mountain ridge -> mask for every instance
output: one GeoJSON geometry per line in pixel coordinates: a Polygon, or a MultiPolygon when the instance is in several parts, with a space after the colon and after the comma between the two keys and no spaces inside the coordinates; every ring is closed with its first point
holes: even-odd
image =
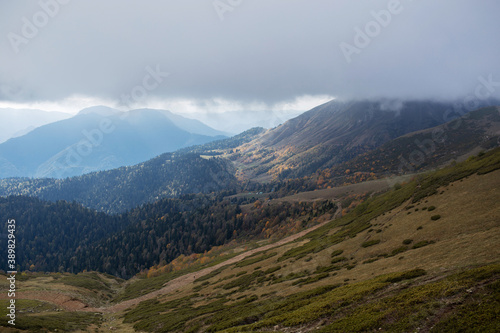
{"type": "MultiPolygon", "coordinates": [[[[72,118],[40,127],[23,136],[8,141],[0,145],[0,158],[4,166],[0,171],[0,177],[4,178],[20,176],[41,177],[54,177],[61,178],[78,175],[94,171],[111,169],[122,166],[137,164],[164,153],[192,145],[209,142],[224,137],[219,135],[213,136],[191,133],[179,127],[163,113],[157,110],[144,109],[123,113],[113,109],[99,106],[92,108],[85,109],[79,114],[72,118]]],[[[184,126],[195,123],[198,130],[215,134],[219,133],[196,121],[186,120],[184,126]]],[[[176,122],[182,122],[178,116],[176,122]]]]}
{"type": "Polygon", "coordinates": [[[0,108],[0,144],[12,138],[18,137],[26,134],[38,127],[51,123],[70,118],[72,115],[67,113],[34,109],[24,109],[0,108]]]}
{"type": "Polygon", "coordinates": [[[449,115],[460,116],[459,111],[467,114],[467,110],[456,110],[455,105],[451,103],[428,101],[408,101],[366,100],[345,102],[334,100],[317,107],[269,131],[243,147],[230,157],[238,163],[244,179],[254,179],[266,182],[275,179],[298,178],[309,175],[320,169],[324,169],[349,160],[378,147],[405,134],[439,125],[454,119],[449,115]]]}

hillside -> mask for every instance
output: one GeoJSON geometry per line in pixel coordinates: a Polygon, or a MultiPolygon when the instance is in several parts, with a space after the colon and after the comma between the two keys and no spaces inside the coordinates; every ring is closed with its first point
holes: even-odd
{"type": "Polygon", "coordinates": [[[456,160],[473,151],[477,152],[494,148],[500,144],[500,106],[484,108],[471,112],[457,119],[442,125],[408,134],[391,141],[376,149],[360,156],[339,166],[343,170],[350,169],[359,172],[369,172],[374,171],[378,173],[400,174],[433,167],[437,167],[452,160],[456,160]]]}
{"type": "Polygon", "coordinates": [[[290,187],[303,191],[305,189],[321,189],[368,180],[380,179],[437,168],[450,163],[465,160],[468,156],[500,146],[500,106],[483,108],[473,111],[457,119],[435,127],[407,134],[390,141],[380,147],[358,156],[350,160],[331,167],[320,170],[304,178],[288,181],[290,187]]]}
{"type": "Polygon", "coordinates": [[[41,199],[50,201],[65,200],[69,202],[75,201],[89,208],[109,213],[119,213],[136,207],[142,204],[155,201],[167,197],[176,197],[184,194],[195,193],[207,193],[224,190],[232,191],[236,185],[232,166],[224,160],[215,158],[206,159],[194,154],[176,154],[166,153],[146,162],[133,166],[92,173],[81,176],[64,179],[38,179],[16,178],[0,180],[0,196],[16,195],[35,196],[41,199]]]}
{"type": "Polygon", "coordinates": [[[105,107],[94,107],[83,110],[74,117],[40,127],[23,136],[12,139],[0,145],[0,178],[17,177],[47,177],[64,178],[102,170],[106,170],[140,163],[166,152],[172,152],[180,148],[224,138],[218,132],[199,122],[180,117],[163,110],[152,110],[148,109],[134,110],[125,113],[105,107]]]}
{"type": "MultiPolygon", "coordinates": [[[[42,201],[36,198],[23,197],[0,198],[0,218],[3,230],[7,230],[7,221],[14,218],[17,222],[16,229],[16,236],[18,240],[16,248],[16,257],[17,271],[67,271],[70,264],[68,254],[73,253],[80,247],[85,247],[123,229],[129,221],[121,216],[110,216],[87,209],[78,204],[61,201],[54,203],[42,201]]],[[[7,267],[7,256],[1,256],[0,261],[0,267],[7,267]]],[[[7,249],[7,237],[0,237],[0,245],[7,249]]]]}
{"type": "Polygon", "coordinates": [[[138,165],[100,172],[96,172],[81,176],[65,179],[36,179],[18,178],[0,179],[0,196],[17,195],[35,196],[44,200],[55,201],[59,200],[76,201],[89,208],[110,213],[119,213],[145,203],[168,197],[174,197],[190,193],[208,193],[214,191],[232,191],[236,189],[236,182],[232,165],[225,160],[204,158],[199,154],[216,156],[221,154],[225,151],[231,151],[235,148],[252,140],[263,132],[262,128],[254,128],[233,137],[182,149],[174,154],[166,153],[138,165]]]}
{"type": "Polygon", "coordinates": [[[247,145],[241,147],[231,158],[241,171],[240,178],[267,181],[274,179],[287,179],[308,176],[320,169],[328,168],[347,161],[376,148],[392,140],[409,133],[437,126],[459,116],[452,103],[442,103],[427,101],[357,101],[345,102],[334,100],[315,108],[271,130],[247,145]]]}
{"type": "Polygon", "coordinates": [[[19,284],[21,299],[35,314],[19,316],[19,328],[56,327],[60,320],[79,323],[85,331],[107,332],[111,326],[122,331],[181,332],[234,332],[243,331],[322,332],[411,331],[434,332],[496,332],[499,326],[500,296],[498,286],[500,275],[498,243],[500,239],[500,209],[498,205],[500,178],[500,150],[496,149],[453,166],[417,177],[408,183],[368,199],[340,217],[325,221],[308,233],[304,232],[297,238],[284,239],[276,244],[245,252],[245,246],[228,247],[206,255],[209,261],[147,278],[145,274],[126,282],[94,273],[43,276],[26,274],[19,284]],[[66,295],[73,295],[74,308],[58,301],[66,295]],[[38,291],[43,280],[46,286],[44,296],[38,291]],[[38,299],[36,306],[27,304],[32,299],[38,299]],[[104,292],[107,296],[100,299],[95,296],[104,292]],[[61,312],[50,312],[54,307],[59,307],[61,312]]]}

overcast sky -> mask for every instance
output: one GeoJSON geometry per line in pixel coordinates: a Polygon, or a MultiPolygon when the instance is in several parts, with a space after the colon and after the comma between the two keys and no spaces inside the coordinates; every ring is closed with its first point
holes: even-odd
{"type": "MultiPolygon", "coordinates": [[[[500,82],[500,1],[428,0],[343,1],[339,0],[197,0],[143,1],[119,0],[73,0],[9,1],[1,0],[0,8],[0,106],[35,107],[73,112],[83,107],[99,104],[122,108],[159,107],[178,112],[283,109],[307,109],[333,97],[360,98],[379,96],[401,98],[461,98],[474,92],[480,76],[494,82],[500,82]]],[[[500,84],[489,85],[496,97],[500,96],[500,84]]]]}

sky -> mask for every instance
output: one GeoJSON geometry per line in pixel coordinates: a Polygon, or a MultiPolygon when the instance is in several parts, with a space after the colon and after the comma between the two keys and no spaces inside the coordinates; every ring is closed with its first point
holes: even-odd
{"type": "Polygon", "coordinates": [[[334,98],[461,99],[471,94],[477,94],[478,84],[484,82],[481,93],[493,97],[500,97],[500,19],[500,2],[496,0],[467,1],[463,0],[392,0],[378,1],[322,0],[207,0],[133,1],[129,0],[85,1],[65,0],[14,1],[1,0],[0,5],[0,107],[36,108],[74,113],[85,107],[101,104],[125,110],[144,107],[163,108],[182,114],[215,113],[230,111],[304,111],[334,98]]]}

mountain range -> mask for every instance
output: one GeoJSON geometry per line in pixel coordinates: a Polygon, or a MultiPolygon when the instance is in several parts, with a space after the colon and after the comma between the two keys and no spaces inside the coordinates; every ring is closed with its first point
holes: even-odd
{"type": "Polygon", "coordinates": [[[39,127],[23,136],[11,139],[0,145],[0,178],[14,177],[61,178],[85,174],[94,171],[111,169],[123,166],[133,165],[147,160],[166,152],[171,152],[181,148],[224,138],[225,133],[214,130],[196,120],[187,119],[164,110],[141,109],[124,112],[101,106],[84,109],[74,117],[39,127]]]}
{"type": "Polygon", "coordinates": [[[33,109],[23,109],[1,108],[0,111],[0,143],[2,143],[13,137],[18,137],[26,134],[36,128],[47,124],[66,119],[71,117],[70,114],[59,112],[50,112],[33,109]]]}
{"type": "Polygon", "coordinates": [[[241,169],[243,178],[267,182],[273,179],[297,178],[307,176],[320,169],[325,169],[352,159],[357,156],[372,150],[392,140],[409,133],[433,127],[449,121],[467,112],[465,109],[457,110],[454,103],[427,101],[367,100],[345,102],[333,100],[309,111],[264,134],[259,138],[244,146],[232,157],[241,169]]]}
{"type": "MultiPolygon", "coordinates": [[[[500,132],[500,115],[496,106],[470,112],[459,118],[446,122],[451,105],[446,103],[426,102],[408,102],[402,103],[378,101],[345,102],[333,101],[309,111],[273,129],[267,130],[256,128],[230,138],[184,148],[174,153],[167,153],[137,165],[93,173],[66,179],[37,179],[13,178],[0,180],[0,195],[28,195],[51,201],[64,200],[71,202],[76,201],[89,208],[110,213],[120,213],[145,203],[150,203],[163,198],[171,198],[190,193],[206,193],[225,190],[231,192],[243,190],[265,192],[274,191],[273,196],[288,195],[295,191],[319,189],[370,179],[376,179],[440,166],[469,153],[493,148],[498,145],[500,132]],[[411,163],[415,161],[415,151],[422,160],[418,165],[411,163]],[[437,131],[444,143],[432,136],[437,131]]],[[[150,110],[138,110],[138,116],[147,113],[160,114],[150,110]]],[[[87,110],[79,117],[96,116],[87,110]]],[[[114,110],[99,109],[103,116],[114,110]]]]}
{"type": "MultiPolygon", "coordinates": [[[[65,178],[0,178],[0,217],[10,237],[0,237],[0,247],[7,248],[15,219],[17,287],[16,295],[19,314],[15,329],[62,331],[234,332],[244,331],[321,332],[414,332],[495,332],[499,324],[499,234],[500,105],[486,102],[474,111],[455,109],[452,103],[427,101],[362,100],[349,102],[333,100],[271,129],[254,128],[235,136],[187,146],[130,166],[65,178]]],[[[75,118],[95,128],[72,127],[85,132],[88,142],[99,141],[100,146],[117,131],[152,128],[151,118],[162,128],[174,126],[181,138],[193,123],[160,110],[139,110],[125,114],[102,106],[81,111],[75,118]]],[[[57,138],[45,132],[45,143],[57,144],[57,138]]],[[[8,305],[5,294],[0,300],[5,316],[8,305]]],[[[8,255],[0,256],[0,267],[7,267],[8,255]]],[[[200,126],[197,130],[212,135],[214,131],[200,126]]]]}
{"type": "MultiPolygon", "coordinates": [[[[183,198],[161,200],[119,216],[110,216],[83,208],[77,204],[64,202],[50,203],[31,198],[13,197],[0,199],[0,217],[4,220],[16,217],[16,235],[22,240],[16,249],[17,266],[16,303],[19,314],[15,328],[31,331],[51,330],[175,332],[299,331],[306,332],[474,332],[496,332],[498,324],[500,266],[498,262],[499,218],[498,196],[500,152],[498,148],[470,158],[464,162],[422,175],[405,184],[392,187],[382,186],[377,193],[364,193],[363,187],[349,186],[344,193],[332,193],[322,200],[308,199],[304,192],[301,202],[285,197],[278,200],[257,200],[251,204],[240,204],[227,197],[189,195],[183,198]]],[[[9,300],[4,296],[0,301],[7,308],[9,300]]],[[[0,244],[6,246],[7,238],[1,237],[0,244]]],[[[6,320],[0,326],[7,327],[6,320]]]]}

